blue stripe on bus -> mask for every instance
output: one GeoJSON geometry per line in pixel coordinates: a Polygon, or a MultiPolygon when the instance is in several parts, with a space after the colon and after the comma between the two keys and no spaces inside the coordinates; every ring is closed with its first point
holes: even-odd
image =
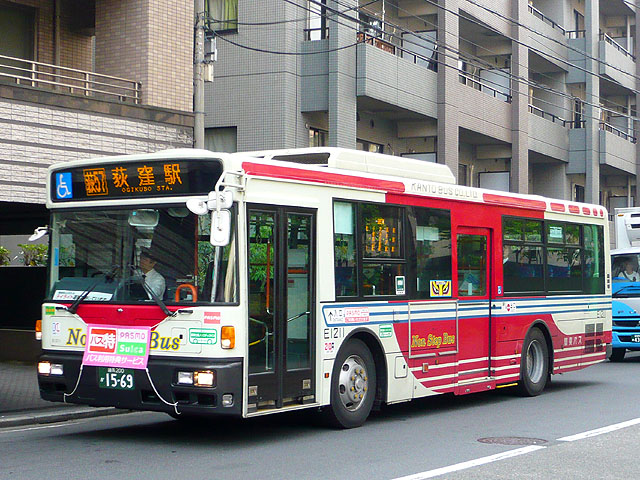
{"type": "MultiPolygon", "coordinates": [[[[570,308],[572,313],[583,313],[595,310],[599,307],[610,307],[609,296],[589,297],[595,300],[590,302],[583,296],[572,296],[563,298],[564,302],[560,303],[546,303],[552,299],[546,298],[540,299],[523,298],[511,299],[492,299],[491,303],[498,302],[502,304],[508,302],[535,302],[531,305],[516,305],[516,311],[502,313],[498,307],[492,307],[491,316],[501,317],[518,316],[517,310],[527,310],[526,315],[562,313],[568,313],[564,311],[548,312],[552,308],[570,308]],[[575,302],[575,300],[582,300],[582,302],[575,302]]],[[[393,318],[384,320],[361,322],[350,322],[332,323],[331,326],[354,326],[360,324],[373,325],[395,323],[408,323],[409,308],[410,302],[394,303],[378,302],[380,303],[358,303],[324,305],[322,309],[325,322],[328,325],[324,310],[339,308],[372,308],[376,310],[367,312],[369,317],[379,317],[388,316],[393,318]],[[393,319],[394,315],[404,317],[405,319],[393,319]],[[394,307],[399,307],[403,310],[399,312],[394,307]]],[[[449,308],[425,309],[411,311],[413,322],[429,322],[455,319],[456,307],[449,308]],[[427,315],[428,317],[418,318],[422,315],[427,315]]],[[[483,312],[490,308],[490,300],[469,300],[458,304],[458,319],[476,318],[487,314],[483,312]]],[[[556,297],[552,300],[557,301],[556,297]]]]}

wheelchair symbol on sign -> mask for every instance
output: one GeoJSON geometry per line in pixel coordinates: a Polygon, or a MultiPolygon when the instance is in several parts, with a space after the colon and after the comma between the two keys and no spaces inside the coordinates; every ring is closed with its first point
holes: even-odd
{"type": "Polygon", "coordinates": [[[72,193],[72,188],[70,183],[71,181],[71,177],[70,173],[62,173],[57,176],[56,194],[59,199],[72,198],[73,194],[72,193]]]}

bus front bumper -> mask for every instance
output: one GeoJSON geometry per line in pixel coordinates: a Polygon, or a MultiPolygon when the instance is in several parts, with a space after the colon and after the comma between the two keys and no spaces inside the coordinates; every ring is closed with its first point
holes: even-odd
{"type": "Polygon", "coordinates": [[[614,330],[612,333],[612,348],[624,348],[630,350],[640,350],[640,329],[627,329],[629,330],[619,331],[614,330]]]}
{"type": "Polygon", "coordinates": [[[115,374],[106,382],[107,367],[82,366],[82,354],[73,353],[46,352],[39,357],[39,362],[49,362],[58,371],[62,366],[62,374],[37,374],[41,397],[47,401],[83,404],[99,407],[109,406],[126,409],[165,412],[174,415],[242,415],[242,390],[243,366],[242,359],[196,359],[180,357],[149,357],[147,370],[134,370],[112,369],[115,374]],[[189,377],[188,372],[207,372],[213,375],[213,386],[198,386],[184,383],[184,379],[189,377]],[[182,382],[178,382],[179,372],[184,372],[180,375],[182,382]]]}

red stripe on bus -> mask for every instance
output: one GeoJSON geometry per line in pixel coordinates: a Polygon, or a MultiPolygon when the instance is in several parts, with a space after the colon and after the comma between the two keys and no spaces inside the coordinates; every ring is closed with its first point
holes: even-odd
{"type": "Polygon", "coordinates": [[[555,203],[551,203],[551,209],[552,211],[561,212],[565,212],[565,205],[563,204],[555,203]]]}
{"type": "Polygon", "coordinates": [[[570,213],[580,213],[580,210],[578,206],[571,205],[570,204],[568,208],[570,213]]]}
{"type": "Polygon", "coordinates": [[[546,210],[546,201],[526,199],[493,194],[485,193],[483,195],[483,199],[485,203],[496,204],[505,206],[520,207],[541,210],[546,210]]]}
{"type": "Polygon", "coordinates": [[[326,172],[320,172],[288,167],[266,165],[249,162],[244,162],[242,167],[247,174],[252,175],[303,181],[326,184],[370,189],[399,193],[403,193],[406,190],[404,184],[400,182],[367,178],[326,172]]]}
{"type": "Polygon", "coordinates": [[[583,214],[588,215],[592,214],[591,213],[591,209],[587,207],[583,207],[582,210],[583,214]]]}

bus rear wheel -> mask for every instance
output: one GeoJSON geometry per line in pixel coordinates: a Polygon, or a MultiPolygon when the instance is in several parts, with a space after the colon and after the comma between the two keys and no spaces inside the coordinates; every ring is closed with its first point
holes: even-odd
{"type": "Polygon", "coordinates": [[[368,348],[361,340],[351,339],[341,348],[335,362],[332,373],[330,406],[325,410],[326,421],[331,425],[338,428],[353,428],[362,425],[369,415],[373,405],[376,389],[376,376],[375,365],[372,354],[368,348]]]}
{"type": "Polygon", "coordinates": [[[623,361],[626,353],[626,349],[624,348],[613,348],[610,356],[609,359],[612,362],[619,362],[623,361]]]}
{"type": "Polygon", "coordinates": [[[518,393],[523,396],[538,396],[544,389],[549,377],[549,358],[546,340],[541,330],[537,328],[533,328],[528,333],[525,339],[521,356],[520,371],[520,380],[518,386],[518,393]]]}

